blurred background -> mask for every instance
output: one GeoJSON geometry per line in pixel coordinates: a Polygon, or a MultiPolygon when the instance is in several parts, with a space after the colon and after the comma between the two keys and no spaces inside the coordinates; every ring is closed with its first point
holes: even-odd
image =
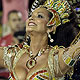
{"type": "MultiPolygon", "coordinates": [[[[30,10],[31,6],[34,1],[35,0],[0,0],[0,46],[5,46],[17,44],[23,42],[25,39],[25,33],[26,35],[25,26],[25,22],[27,19],[29,15],[28,14],[30,10]]],[[[80,26],[80,3],[77,4],[77,2],[80,2],[80,0],[68,0],[69,2],[72,6],[77,16],[78,20],[78,23],[77,21],[79,28],[80,26]]],[[[0,80],[8,80],[9,73],[7,69],[1,68],[0,71],[0,80]]],[[[68,75],[66,75],[66,80],[80,80],[80,74],[79,72],[79,74],[76,74],[72,76],[76,78],[74,79],[70,79],[68,75]]],[[[79,71],[80,72],[80,69],[79,71]]]]}
{"type": "Polygon", "coordinates": [[[0,0],[0,46],[5,46],[12,45],[18,43],[16,44],[23,42],[25,38],[25,32],[26,34],[25,27],[25,21],[27,20],[29,11],[33,2],[35,1],[33,0],[28,1],[30,0],[0,0]]]}

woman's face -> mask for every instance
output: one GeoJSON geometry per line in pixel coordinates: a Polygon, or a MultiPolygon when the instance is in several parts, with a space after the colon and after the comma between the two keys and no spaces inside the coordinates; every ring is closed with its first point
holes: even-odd
{"type": "Polygon", "coordinates": [[[44,8],[37,8],[32,14],[30,18],[28,20],[27,18],[26,25],[26,32],[30,32],[28,33],[32,32],[35,32],[43,34],[43,33],[47,32],[47,26],[46,26],[49,20],[49,12],[44,8]]]}

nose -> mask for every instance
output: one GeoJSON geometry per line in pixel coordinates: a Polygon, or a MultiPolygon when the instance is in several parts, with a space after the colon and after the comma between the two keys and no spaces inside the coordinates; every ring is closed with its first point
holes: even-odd
{"type": "Polygon", "coordinates": [[[28,19],[30,20],[34,20],[32,16],[28,19]]]}

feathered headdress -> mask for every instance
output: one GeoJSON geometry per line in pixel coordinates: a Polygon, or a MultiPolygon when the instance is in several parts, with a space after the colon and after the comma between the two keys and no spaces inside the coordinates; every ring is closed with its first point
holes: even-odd
{"type": "Polygon", "coordinates": [[[41,5],[48,8],[46,9],[51,12],[53,15],[53,16],[48,23],[47,26],[51,26],[54,25],[58,26],[62,24],[66,24],[65,23],[70,21],[69,18],[68,18],[71,13],[71,9],[69,3],[65,0],[35,0],[35,1],[32,6],[31,11],[32,13],[35,9],[36,8],[37,8],[41,5]]]}

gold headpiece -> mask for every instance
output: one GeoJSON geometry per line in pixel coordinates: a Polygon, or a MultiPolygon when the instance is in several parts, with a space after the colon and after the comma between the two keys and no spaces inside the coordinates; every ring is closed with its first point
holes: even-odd
{"type": "MultiPolygon", "coordinates": [[[[42,5],[48,8],[46,9],[51,12],[53,15],[53,16],[48,23],[47,26],[55,25],[58,26],[62,24],[66,24],[65,23],[70,21],[68,18],[71,13],[71,9],[69,3],[65,0],[43,0],[43,5],[42,3],[40,4],[41,1],[36,0],[33,4],[32,6],[32,10],[31,8],[32,12],[36,7],[37,6],[35,5],[39,5],[37,4],[42,5]]],[[[38,6],[38,7],[39,7],[40,6],[38,6]]]]}

